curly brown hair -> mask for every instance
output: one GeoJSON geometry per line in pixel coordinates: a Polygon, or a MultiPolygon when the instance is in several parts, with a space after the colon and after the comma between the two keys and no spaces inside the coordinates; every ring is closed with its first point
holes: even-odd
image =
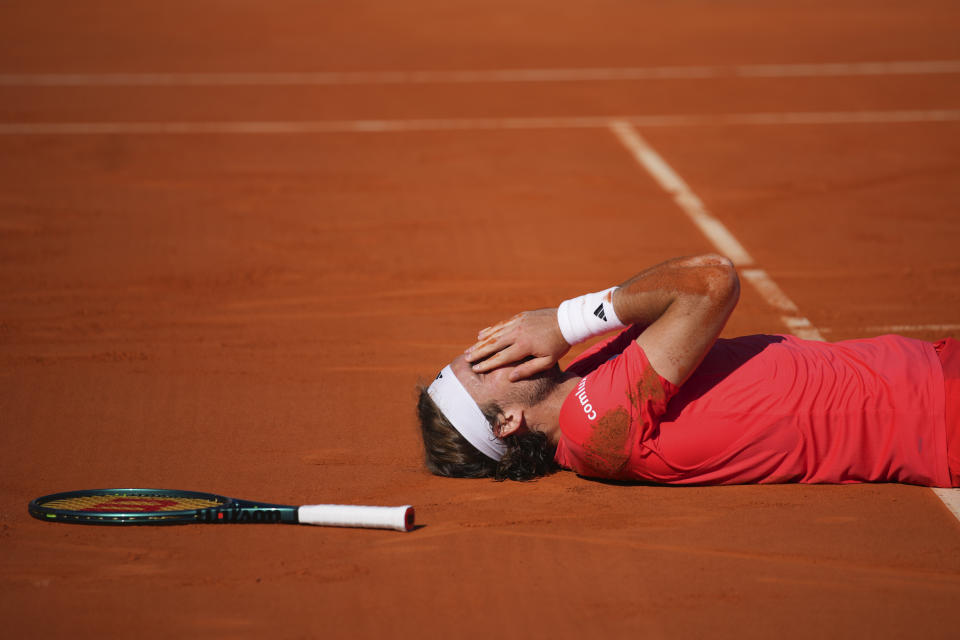
{"type": "MultiPolygon", "coordinates": [[[[498,481],[509,480],[526,481],[555,472],[560,468],[554,461],[555,446],[550,443],[545,434],[535,431],[506,436],[503,441],[508,449],[500,461],[496,461],[483,454],[474,447],[453,427],[428,394],[426,386],[420,385],[417,409],[424,445],[426,466],[433,473],[440,476],[474,478],[490,477],[498,481]]],[[[480,407],[488,421],[494,426],[502,413],[502,409],[494,403],[480,407]]]]}

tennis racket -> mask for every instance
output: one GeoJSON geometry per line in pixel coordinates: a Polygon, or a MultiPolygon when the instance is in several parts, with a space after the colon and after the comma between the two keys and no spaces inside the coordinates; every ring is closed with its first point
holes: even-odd
{"type": "Polygon", "coordinates": [[[42,496],[29,503],[29,512],[33,517],[50,522],[114,525],[147,525],[205,523],[278,523],[349,527],[383,528],[409,532],[414,526],[414,510],[412,506],[387,507],[321,504],[293,506],[247,501],[208,493],[176,490],[129,488],[125,489],[100,489],[66,492],[42,496]]]}

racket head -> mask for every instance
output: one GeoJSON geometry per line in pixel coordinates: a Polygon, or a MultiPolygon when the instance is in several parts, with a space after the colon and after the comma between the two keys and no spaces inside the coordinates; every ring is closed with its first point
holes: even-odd
{"type": "Polygon", "coordinates": [[[204,509],[223,507],[234,503],[233,499],[214,494],[192,491],[138,488],[95,489],[55,493],[37,498],[30,502],[28,509],[32,516],[43,521],[83,524],[118,525],[141,524],[182,524],[196,521],[198,512],[204,509]]]}

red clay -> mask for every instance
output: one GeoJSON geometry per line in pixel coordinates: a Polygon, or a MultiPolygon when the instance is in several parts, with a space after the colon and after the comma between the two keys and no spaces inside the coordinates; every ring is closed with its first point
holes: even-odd
{"type": "MultiPolygon", "coordinates": [[[[11,637],[173,636],[478,637],[952,637],[960,621],[960,524],[927,488],[892,485],[675,488],[602,484],[564,473],[530,484],[440,479],[424,472],[413,412],[414,388],[475,339],[477,330],[514,313],[608,285],[666,257],[712,250],[710,245],[607,130],[574,130],[301,135],[0,136],[0,614],[11,637]],[[155,486],[201,490],[278,503],[414,504],[421,527],[411,533],[276,526],[109,528],[43,524],[26,514],[29,499],[54,491],[113,486],[155,486]]],[[[763,3],[593,3],[589,12],[558,3],[354,3],[345,9],[290,3],[46,3],[0,8],[0,73],[469,69],[958,59],[958,9],[953,2],[774,5],[763,3]]],[[[960,316],[957,202],[960,129],[956,123],[656,129],[642,132],[829,339],[852,337],[888,324],[954,324],[960,316]]],[[[956,75],[787,81],[739,80],[472,86],[198,89],[0,89],[0,122],[272,120],[958,108],[956,75]]],[[[776,312],[746,286],[725,335],[785,331],[776,312]]]]}

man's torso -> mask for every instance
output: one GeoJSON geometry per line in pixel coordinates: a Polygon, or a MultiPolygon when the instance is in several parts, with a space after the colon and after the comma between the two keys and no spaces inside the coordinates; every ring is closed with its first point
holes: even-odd
{"type": "Polygon", "coordinates": [[[931,344],[895,336],[830,344],[806,341],[790,336],[752,336],[718,341],[681,390],[657,375],[634,340],[635,328],[584,354],[568,369],[586,377],[565,401],[560,418],[562,433],[556,457],[560,464],[586,475],[679,484],[708,484],[890,481],[949,486],[946,464],[942,371],[931,344]]]}

